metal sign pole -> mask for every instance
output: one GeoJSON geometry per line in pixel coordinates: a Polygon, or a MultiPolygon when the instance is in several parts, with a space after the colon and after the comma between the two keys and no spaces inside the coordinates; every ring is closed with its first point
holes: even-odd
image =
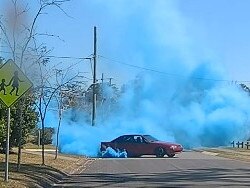
{"type": "Polygon", "coordinates": [[[8,113],[7,128],[6,143],[6,151],[5,164],[6,162],[5,167],[5,181],[8,182],[9,176],[8,178],[9,172],[9,142],[10,126],[10,108],[8,108],[8,113]]]}

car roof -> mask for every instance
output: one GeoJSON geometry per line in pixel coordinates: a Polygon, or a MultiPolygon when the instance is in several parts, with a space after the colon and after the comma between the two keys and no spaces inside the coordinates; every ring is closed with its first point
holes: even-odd
{"type": "Polygon", "coordinates": [[[123,135],[120,137],[125,136],[148,136],[150,135],[137,134],[125,134],[127,135],[123,135]]]}

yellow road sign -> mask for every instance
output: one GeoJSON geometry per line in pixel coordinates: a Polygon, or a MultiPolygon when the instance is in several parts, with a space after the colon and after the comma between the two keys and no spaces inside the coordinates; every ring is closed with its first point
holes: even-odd
{"type": "Polygon", "coordinates": [[[12,106],[17,100],[31,88],[33,84],[15,63],[13,60],[8,60],[0,69],[0,98],[3,103],[8,107],[12,106]]]}

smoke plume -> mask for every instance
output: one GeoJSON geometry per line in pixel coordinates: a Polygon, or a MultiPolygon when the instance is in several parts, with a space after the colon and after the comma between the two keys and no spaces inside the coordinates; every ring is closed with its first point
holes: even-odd
{"type": "MultiPolygon", "coordinates": [[[[225,81],[229,79],[220,64],[207,50],[204,44],[189,32],[190,28],[195,27],[192,22],[182,16],[175,1],[160,1],[104,1],[95,1],[88,4],[85,8],[90,10],[97,9],[96,16],[91,17],[91,21],[95,22],[100,30],[100,54],[112,57],[116,57],[127,63],[147,68],[152,70],[138,69],[117,64],[100,59],[100,68],[116,75],[118,79],[129,79],[122,94],[119,98],[115,110],[103,119],[102,110],[98,109],[97,114],[97,125],[93,127],[88,124],[82,111],[69,110],[64,113],[60,136],[60,151],[64,153],[71,153],[92,156],[97,156],[101,141],[109,141],[123,134],[149,134],[161,140],[176,142],[187,148],[205,146],[209,147],[227,145],[234,139],[244,140],[249,136],[249,129],[250,97],[235,84],[225,81]],[[74,115],[74,121],[71,120],[74,115]]],[[[86,17],[89,17],[90,12],[86,11],[86,17]]]]}

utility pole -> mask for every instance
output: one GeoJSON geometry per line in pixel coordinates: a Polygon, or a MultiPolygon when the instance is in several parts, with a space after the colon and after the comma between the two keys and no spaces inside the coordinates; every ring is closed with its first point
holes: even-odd
{"type": "Polygon", "coordinates": [[[101,77],[102,84],[103,86],[104,78],[104,73],[102,73],[102,79],[101,77]]]}
{"type": "Polygon", "coordinates": [[[112,86],[112,79],[114,78],[109,78],[109,85],[112,86]]]}
{"type": "Polygon", "coordinates": [[[96,47],[97,49],[96,44],[97,44],[96,31],[96,25],[94,28],[94,52],[93,56],[94,62],[93,79],[93,104],[92,119],[92,126],[96,125],[95,124],[96,112],[96,47]]]}
{"type": "Polygon", "coordinates": [[[101,84],[102,82],[101,87],[101,93],[102,97],[101,95],[102,100],[102,104],[103,102],[103,98],[104,94],[103,96],[104,88],[104,73],[102,73],[102,75],[101,82],[102,80],[101,84]]]}

